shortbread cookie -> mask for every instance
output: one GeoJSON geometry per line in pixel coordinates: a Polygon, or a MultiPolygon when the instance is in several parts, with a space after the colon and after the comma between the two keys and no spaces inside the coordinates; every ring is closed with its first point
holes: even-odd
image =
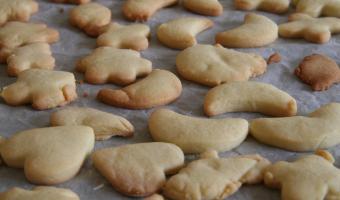
{"type": "Polygon", "coordinates": [[[320,148],[329,148],[338,144],[340,144],[340,103],[331,103],[321,107],[315,111],[311,113],[307,117],[301,116],[281,118],[260,118],[252,121],[250,127],[250,132],[257,140],[266,144],[292,151],[313,151],[320,148]]]}
{"type": "Polygon", "coordinates": [[[111,10],[108,8],[100,4],[96,3],[92,2],[94,3],[89,3],[80,5],[74,8],[70,11],[69,20],[72,25],[77,27],[83,30],[90,36],[97,37],[100,33],[100,28],[107,25],[111,22],[111,10]]]}
{"type": "Polygon", "coordinates": [[[287,93],[279,89],[272,85],[264,83],[246,81],[248,82],[236,82],[225,84],[223,84],[212,89],[208,92],[205,98],[204,105],[204,109],[205,113],[209,116],[213,116],[221,114],[228,112],[256,112],[261,113],[266,115],[283,117],[284,116],[292,116],[296,115],[297,109],[297,105],[295,99],[287,93]]]}
{"type": "Polygon", "coordinates": [[[193,45],[197,44],[196,38],[195,38],[197,34],[213,26],[213,22],[207,18],[189,17],[184,17],[182,18],[178,18],[162,24],[158,27],[157,34],[159,40],[165,45],[171,48],[178,49],[184,49],[193,45]]]}
{"type": "Polygon", "coordinates": [[[252,13],[250,13],[245,16],[243,25],[227,31],[216,34],[216,43],[220,44],[227,47],[234,48],[252,48],[265,46],[270,44],[274,42],[278,37],[278,27],[276,23],[270,19],[264,16],[252,13]]]}
{"type": "Polygon", "coordinates": [[[248,134],[248,124],[247,120],[235,118],[215,119],[196,118],[179,114],[167,109],[158,109],[152,113],[149,119],[149,130],[152,137],[155,141],[173,143],[180,147],[184,153],[202,153],[208,150],[224,151],[228,151],[240,145],[244,141],[248,134]]]}
{"type": "Polygon", "coordinates": [[[7,72],[9,76],[18,76],[19,73],[28,69],[47,69],[51,70],[54,68],[55,64],[55,60],[52,55],[49,44],[47,43],[33,43],[14,49],[14,50],[7,59],[7,65],[8,63],[7,72]]]}
{"type": "Polygon", "coordinates": [[[182,1],[184,8],[186,8],[188,10],[199,14],[211,16],[218,16],[222,14],[223,12],[223,7],[218,0],[184,0],[182,1]]]}
{"type": "MultiPolygon", "coordinates": [[[[317,200],[330,199],[340,199],[340,193],[339,189],[340,179],[340,170],[333,165],[331,161],[326,157],[318,155],[306,155],[293,162],[280,161],[268,167],[265,171],[264,181],[266,185],[273,188],[277,188],[282,190],[281,195],[283,200],[291,200],[289,199],[300,200],[313,199],[317,200]]],[[[330,155],[327,151],[325,153],[330,155]]]]}
{"type": "Polygon", "coordinates": [[[133,135],[134,128],[130,122],[124,118],[113,114],[90,108],[72,107],[68,107],[68,108],[58,111],[52,114],[50,119],[51,125],[56,126],[84,125],[93,128],[95,134],[96,140],[106,140],[114,136],[119,136],[128,137],[133,135]]]}
{"type": "Polygon", "coordinates": [[[101,149],[93,153],[92,159],[95,167],[112,185],[117,191],[128,196],[141,197],[149,196],[157,192],[164,184],[166,180],[166,175],[176,173],[184,164],[184,156],[182,150],[175,145],[166,143],[141,143],[137,144],[132,144],[114,148],[101,149]]]}
{"type": "Polygon", "coordinates": [[[0,0],[0,26],[4,24],[8,21],[27,21],[29,20],[31,15],[37,12],[39,8],[39,6],[37,2],[33,0],[0,0]]]}
{"type": "Polygon", "coordinates": [[[156,70],[151,71],[153,72],[145,78],[139,81],[124,88],[116,90],[108,89],[103,89],[98,93],[97,98],[101,101],[107,104],[114,106],[132,109],[146,109],[171,103],[179,97],[182,91],[182,86],[181,82],[176,75],[168,71],[164,70],[156,70]]]}
{"type": "Polygon", "coordinates": [[[8,86],[3,88],[1,95],[7,104],[14,106],[18,106],[26,104],[32,103],[33,108],[40,110],[48,109],[67,104],[77,98],[75,78],[73,74],[69,72],[59,71],[53,71],[41,69],[29,69],[20,73],[16,82],[8,86]]]}
{"type": "Polygon", "coordinates": [[[314,91],[321,91],[326,90],[330,87],[335,83],[340,83],[340,71],[339,67],[336,62],[327,56],[318,54],[314,54],[309,56],[305,57],[298,67],[297,67],[295,71],[295,75],[299,77],[302,81],[310,85],[314,91]]]}
{"type": "Polygon", "coordinates": [[[177,3],[179,1],[177,0],[128,0],[124,3],[123,8],[123,13],[126,18],[133,21],[139,20],[137,21],[146,21],[156,12],[160,9],[177,3]]]}
{"type": "Polygon", "coordinates": [[[254,77],[262,74],[266,71],[267,65],[265,60],[259,55],[239,52],[231,49],[226,49],[219,45],[214,46],[210,45],[196,45],[186,49],[180,53],[178,55],[176,59],[177,70],[182,77],[191,81],[210,86],[214,86],[235,81],[247,81],[250,77],[254,77]]]}
{"type": "Polygon", "coordinates": [[[148,39],[150,35],[150,30],[149,26],[142,24],[123,25],[116,23],[112,23],[101,30],[102,34],[98,37],[97,42],[97,46],[110,46],[115,48],[128,49],[132,49],[137,51],[141,51],[147,49],[149,45],[148,39]]]}
{"type": "Polygon", "coordinates": [[[17,168],[23,168],[27,179],[34,184],[49,185],[59,184],[68,180],[69,180],[77,174],[87,156],[93,149],[95,140],[92,128],[84,126],[62,126],[58,127],[33,129],[17,133],[1,144],[0,149],[1,158],[7,166],[17,168]]]}
{"type": "Polygon", "coordinates": [[[85,74],[85,80],[89,83],[94,84],[115,83],[113,84],[126,85],[135,82],[138,77],[144,76],[152,72],[152,64],[149,60],[142,58],[139,52],[132,50],[121,49],[117,49],[112,47],[101,47],[96,49],[89,55],[82,59],[78,61],[76,69],[80,72],[85,74]]]}
{"type": "Polygon", "coordinates": [[[20,188],[16,187],[0,193],[0,199],[3,200],[47,200],[45,199],[52,200],[80,200],[80,199],[77,194],[72,191],[68,189],[57,188],[53,187],[45,187],[39,186],[41,187],[36,187],[31,190],[27,190],[20,188]]]}
{"type": "Polygon", "coordinates": [[[164,197],[163,196],[158,194],[154,194],[154,195],[144,198],[144,200],[164,200],[164,197]]]}
{"type": "Polygon", "coordinates": [[[62,3],[77,4],[84,4],[89,2],[92,0],[51,0],[53,2],[58,3],[62,3]]]}
{"type": "Polygon", "coordinates": [[[313,17],[327,16],[332,17],[340,17],[340,11],[339,13],[340,7],[340,0],[294,0],[292,1],[296,8],[296,12],[298,13],[302,13],[307,14],[313,17]]]}
{"type": "Polygon", "coordinates": [[[165,196],[174,200],[207,200],[224,199],[230,196],[234,193],[244,184],[256,184],[263,181],[263,171],[270,163],[268,160],[258,155],[244,155],[246,156],[241,156],[226,158],[210,157],[204,156],[200,159],[190,163],[177,174],[173,176],[167,181],[163,191],[165,196]]]}
{"type": "Polygon", "coordinates": [[[287,12],[289,8],[290,2],[290,0],[234,0],[234,4],[236,8],[236,9],[243,10],[248,10],[246,11],[253,10],[260,10],[268,12],[273,13],[281,14],[287,12]]]}
{"type": "Polygon", "coordinates": [[[280,37],[287,38],[303,38],[309,42],[318,43],[324,43],[328,42],[331,38],[332,34],[336,34],[340,33],[340,19],[333,17],[317,18],[313,18],[307,15],[301,14],[295,14],[289,17],[289,22],[279,25],[279,33],[280,37]]]}

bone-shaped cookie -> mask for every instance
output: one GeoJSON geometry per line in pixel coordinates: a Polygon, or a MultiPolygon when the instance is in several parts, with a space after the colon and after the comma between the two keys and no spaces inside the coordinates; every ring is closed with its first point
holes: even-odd
{"type": "Polygon", "coordinates": [[[188,10],[199,14],[211,16],[218,16],[222,14],[223,12],[223,7],[219,1],[217,0],[183,0],[182,2],[184,7],[188,10]]]}
{"type": "Polygon", "coordinates": [[[184,165],[184,156],[182,150],[175,145],[166,143],[141,143],[137,144],[132,144],[114,148],[101,149],[93,153],[92,157],[95,168],[108,180],[117,191],[123,194],[131,196],[140,197],[152,195],[160,189],[164,184],[166,180],[166,175],[172,174],[178,171],[184,165]]]}
{"type": "Polygon", "coordinates": [[[92,0],[51,0],[52,2],[57,3],[62,3],[77,4],[85,4],[91,1],[92,0]]]}
{"type": "Polygon", "coordinates": [[[33,0],[0,0],[0,26],[7,22],[8,21],[28,21],[31,15],[32,14],[37,12],[39,7],[37,2],[33,0]]]}
{"type": "Polygon", "coordinates": [[[0,193],[0,199],[3,200],[46,200],[47,198],[50,200],[80,200],[77,194],[72,191],[68,189],[57,188],[53,187],[47,187],[39,186],[41,187],[36,187],[31,190],[26,190],[21,188],[15,187],[8,190],[0,193]]]}
{"type": "Polygon", "coordinates": [[[16,82],[4,88],[1,95],[7,104],[14,106],[24,105],[25,104],[32,103],[33,108],[40,110],[48,109],[64,105],[70,102],[75,100],[77,98],[75,78],[73,74],[69,72],[59,71],[55,71],[40,69],[29,69],[19,74],[18,78],[16,82]]]}
{"type": "Polygon", "coordinates": [[[327,16],[330,17],[340,17],[340,11],[339,13],[340,7],[340,0],[294,0],[292,1],[296,8],[296,12],[298,13],[302,13],[307,14],[313,17],[327,16]]]}
{"type": "Polygon", "coordinates": [[[236,9],[243,10],[255,10],[255,9],[273,13],[281,14],[287,12],[289,8],[290,2],[290,0],[234,0],[234,7],[235,5],[236,9]]]}
{"type": "Polygon", "coordinates": [[[50,185],[59,184],[68,180],[75,176],[78,172],[87,156],[92,150],[94,146],[94,134],[92,128],[84,126],[60,126],[58,127],[33,129],[20,132],[15,134],[0,144],[0,154],[2,159],[7,166],[17,168],[23,168],[27,179],[31,182],[37,184],[50,185]]]}

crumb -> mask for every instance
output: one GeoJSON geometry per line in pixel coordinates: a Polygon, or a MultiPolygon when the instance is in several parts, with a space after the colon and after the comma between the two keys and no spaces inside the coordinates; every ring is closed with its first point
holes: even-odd
{"type": "Polygon", "coordinates": [[[64,13],[64,9],[63,8],[59,8],[59,13],[64,13]]]}
{"type": "Polygon", "coordinates": [[[84,92],[83,95],[83,97],[88,97],[90,95],[86,92],[84,92]]]}
{"type": "Polygon", "coordinates": [[[78,80],[80,81],[77,80],[76,82],[81,85],[84,83],[84,80],[78,80]]]}
{"type": "Polygon", "coordinates": [[[101,184],[92,189],[94,190],[98,190],[104,187],[106,185],[103,184],[101,184]]]}
{"type": "Polygon", "coordinates": [[[281,60],[281,55],[280,54],[276,52],[276,53],[273,54],[268,58],[267,63],[269,65],[275,63],[279,63],[281,60]]]}

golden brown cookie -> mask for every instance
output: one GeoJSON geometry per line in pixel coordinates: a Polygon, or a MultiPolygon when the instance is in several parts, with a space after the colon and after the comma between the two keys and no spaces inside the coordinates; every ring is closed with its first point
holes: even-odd
{"type": "Polygon", "coordinates": [[[217,0],[183,0],[183,6],[188,10],[192,12],[197,13],[203,15],[214,16],[218,16],[222,14],[223,12],[223,7],[219,1],[217,0]]]}
{"type": "Polygon", "coordinates": [[[38,3],[36,1],[32,0],[0,0],[0,25],[4,24],[8,21],[28,21],[31,15],[32,14],[37,12],[39,7],[38,3]]]}

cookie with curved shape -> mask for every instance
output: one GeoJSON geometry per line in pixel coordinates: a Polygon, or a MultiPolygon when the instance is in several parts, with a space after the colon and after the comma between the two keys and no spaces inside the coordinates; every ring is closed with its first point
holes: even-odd
{"type": "Polygon", "coordinates": [[[16,82],[3,88],[1,95],[4,100],[8,104],[12,106],[18,106],[31,103],[34,109],[43,110],[65,105],[73,101],[77,98],[75,78],[73,74],[69,72],[59,71],[54,71],[42,69],[28,69],[19,74],[16,82]]]}
{"type": "Polygon", "coordinates": [[[290,0],[234,0],[234,5],[236,9],[243,10],[248,10],[246,11],[255,10],[260,10],[272,13],[282,14],[288,11],[290,3],[290,0]]]}
{"type": "Polygon", "coordinates": [[[190,11],[196,13],[203,15],[214,16],[218,16],[222,14],[223,12],[223,7],[219,1],[217,0],[183,0],[183,3],[182,1],[184,8],[185,8],[190,11]]]}
{"type": "Polygon", "coordinates": [[[3,200],[46,200],[47,197],[50,200],[80,200],[80,199],[77,194],[72,191],[68,189],[57,188],[53,187],[48,187],[41,186],[31,189],[33,190],[28,190],[16,187],[10,189],[6,191],[0,193],[0,199],[3,200]]]}
{"type": "Polygon", "coordinates": [[[115,190],[125,195],[137,197],[142,197],[149,196],[160,190],[165,183],[167,175],[176,173],[184,164],[184,155],[180,148],[175,145],[166,143],[140,143],[136,144],[132,144],[113,148],[100,149],[93,153],[92,157],[95,168],[110,182],[115,190]]]}
{"type": "Polygon", "coordinates": [[[95,134],[96,140],[106,140],[114,136],[119,136],[128,137],[133,136],[134,128],[130,122],[124,118],[113,114],[101,111],[96,109],[83,107],[68,107],[68,108],[52,113],[50,118],[50,122],[52,126],[60,126],[81,125],[88,126],[93,128],[95,134]]]}
{"type": "Polygon", "coordinates": [[[265,46],[270,44],[274,42],[278,37],[278,27],[276,23],[270,19],[264,16],[252,13],[248,13],[244,19],[244,23],[240,26],[233,29],[218,33],[216,36],[216,43],[220,44],[227,47],[234,48],[252,48],[265,46]]]}
{"type": "Polygon", "coordinates": [[[340,34],[340,18],[331,17],[317,18],[313,18],[307,15],[301,14],[294,14],[289,17],[289,22],[285,23],[279,25],[279,33],[280,37],[287,38],[292,38],[294,39],[299,38],[303,38],[307,41],[320,44],[327,43],[331,38],[332,34],[340,34]]]}
{"type": "Polygon", "coordinates": [[[292,151],[313,151],[320,148],[322,149],[331,147],[340,144],[340,122],[340,103],[331,103],[321,107],[308,115],[309,116],[300,116],[280,118],[261,118],[253,120],[250,125],[250,131],[251,135],[261,142],[273,146],[292,151]]]}
{"type": "Polygon", "coordinates": [[[51,0],[52,2],[57,3],[61,3],[76,4],[84,4],[89,2],[92,0],[51,0]]]}
{"type": "Polygon", "coordinates": [[[210,20],[205,18],[191,17],[184,17],[182,18],[174,19],[160,25],[157,30],[157,36],[160,41],[165,45],[171,48],[178,49],[184,49],[193,45],[197,44],[196,35],[205,30],[213,26],[213,22],[210,20]]]}
{"type": "Polygon", "coordinates": [[[132,21],[146,21],[159,10],[165,7],[167,7],[175,4],[179,1],[177,0],[127,0],[124,4],[122,9],[124,16],[128,19],[132,21]]]}
{"type": "Polygon", "coordinates": [[[182,91],[182,86],[181,82],[176,75],[166,70],[159,70],[157,69],[152,71],[152,73],[145,78],[139,81],[124,88],[116,90],[108,89],[103,89],[98,93],[97,98],[101,101],[109,105],[125,108],[132,109],[146,109],[171,103],[179,97],[182,91]]]}
{"type": "Polygon", "coordinates": [[[177,70],[181,76],[187,80],[192,81],[209,86],[214,86],[235,81],[247,81],[251,77],[255,77],[261,75],[266,71],[267,65],[266,61],[261,56],[256,54],[239,52],[231,49],[226,49],[219,45],[214,46],[210,45],[201,45],[199,44],[192,47],[190,47],[179,53],[176,59],[177,70]]]}
{"type": "Polygon", "coordinates": [[[148,25],[143,24],[139,24],[123,25],[116,23],[111,23],[111,24],[101,29],[101,34],[97,40],[97,46],[110,46],[115,48],[126,49],[132,49],[137,51],[141,51],[147,49],[149,45],[148,39],[150,35],[150,29],[148,25]]]}
{"type": "Polygon", "coordinates": [[[62,127],[41,128],[33,129],[20,132],[15,134],[0,144],[0,154],[2,159],[7,166],[17,168],[23,168],[27,179],[32,183],[43,185],[52,185],[59,184],[71,179],[77,174],[86,158],[91,152],[94,146],[95,139],[92,128],[84,126],[60,126],[62,127]]]}
{"type": "Polygon", "coordinates": [[[255,184],[263,182],[263,172],[270,163],[268,160],[258,155],[248,155],[225,158],[213,157],[204,155],[201,159],[191,162],[177,174],[173,176],[167,181],[163,190],[164,195],[169,198],[175,200],[207,200],[224,199],[230,196],[234,193],[244,184],[255,184]]]}
{"type": "Polygon", "coordinates": [[[237,118],[211,119],[198,118],[182,115],[167,109],[158,109],[151,114],[148,122],[150,134],[155,141],[173,143],[180,147],[184,153],[202,153],[208,150],[224,151],[228,151],[240,145],[244,141],[248,134],[248,123],[246,120],[237,118]]]}
{"type": "Polygon", "coordinates": [[[27,21],[29,20],[31,15],[37,12],[39,8],[39,6],[37,2],[33,0],[0,0],[0,26],[4,24],[8,21],[27,21]]]}
{"type": "Polygon", "coordinates": [[[313,17],[327,16],[330,17],[340,17],[340,12],[339,14],[340,6],[340,0],[294,0],[292,1],[296,8],[296,12],[299,13],[307,14],[313,17]]]}
{"type": "MultiPolygon", "coordinates": [[[[328,160],[330,158],[323,155],[308,155],[300,158],[293,162],[280,161],[268,167],[265,171],[264,181],[267,186],[274,188],[282,189],[281,195],[283,200],[294,199],[294,200],[317,199],[339,199],[340,197],[339,185],[340,181],[340,170],[334,166],[332,161],[328,160]]],[[[332,157],[327,151],[324,152],[332,157]]]]}
{"type": "Polygon", "coordinates": [[[101,47],[96,49],[89,55],[82,59],[77,62],[76,70],[80,72],[85,74],[85,80],[89,83],[94,84],[115,83],[113,84],[126,85],[135,82],[138,77],[144,76],[149,74],[152,70],[152,64],[149,60],[142,58],[139,52],[132,50],[122,49],[118,49],[111,47],[101,47]]]}
{"type": "Polygon", "coordinates": [[[210,90],[207,94],[204,101],[204,109],[205,113],[209,116],[213,116],[221,114],[228,112],[256,112],[261,113],[267,115],[281,117],[288,116],[292,116],[296,115],[297,109],[297,105],[295,99],[287,93],[279,89],[272,85],[264,83],[248,81],[246,82],[236,82],[225,84],[220,85],[210,90]]]}

